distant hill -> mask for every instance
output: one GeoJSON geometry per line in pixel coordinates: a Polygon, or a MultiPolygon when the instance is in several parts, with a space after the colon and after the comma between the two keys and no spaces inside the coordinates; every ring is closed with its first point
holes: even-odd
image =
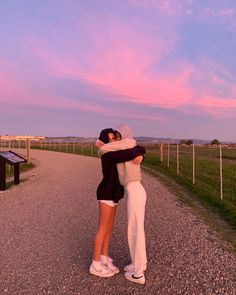
{"type": "Polygon", "coordinates": [[[55,142],[53,141],[60,142],[66,142],[64,141],[71,142],[93,142],[98,138],[92,137],[85,137],[69,136],[66,136],[62,137],[46,137],[47,142],[48,141],[50,141],[55,142]]]}
{"type": "MultiPolygon", "coordinates": [[[[138,137],[133,137],[138,141],[136,142],[151,143],[158,143],[162,142],[165,143],[176,144],[180,142],[183,138],[179,139],[167,137],[167,138],[152,137],[144,136],[136,136],[138,137]]],[[[65,141],[70,142],[92,142],[96,141],[97,137],[83,137],[71,136],[68,136],[64,137],[46,137],[47,142],[48,141],[65,142],[65,141]]],[[[194,144],[210,144],[211,142],[211,140],[205,140],[199,139],[187,138],[185,139],[190,139],[192,140],[194,144]]],[[[233,142],[227,142],[223,141],[220,143],[225,144],[229,144],[233,142]]]]}
{"type": "MultiPolygon", "coordinates": [[[[170,143],[175,144],[179,143],[181,139],[169,138],[159,138],[153,137],[139,136],[134,138],[139,142],[148,142],[159,143],[161,142],[166,143],[170,143]]],[[[212,141],[208,140],[194,139],[192,139],[195,144],[208,144],[212,141]]]]}

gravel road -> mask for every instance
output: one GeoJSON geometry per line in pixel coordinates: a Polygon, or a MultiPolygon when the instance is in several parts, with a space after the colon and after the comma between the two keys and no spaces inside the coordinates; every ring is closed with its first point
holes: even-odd
{"type": "MultiPolygon", "coordinates": [[[[143,173],[143,184],[147,192],[146,227],[147,250],[149,263],[146,275],[146,286],[140,286],[125,280],[123,271],[111,278],[100,278],[90,275],[88,271],[91,260],[93,241],[97,225],[97,208],[95,191],[101,178],[100,160],[96,158],[53,152],[32,150],[32,155],[37,164],[36,168],[21,175],[21,184],[0,194],[0,294],[21,295],[51,294],[84,295],[101,294],[105,295],[112,294],[122,295],[135,294],[157,294],[168,295],[182,294],[191,295],[236,294],[236,256],[227,250],[223,242],[218,239],[216,235],[193,210],[178,202],[173,194],[156,179],[143,173]]],[[[121,268],[129,262],[129,256],[126,238],[126,200],[124,199],[119,206],[116,223],[112,239],[110,255],[114,258],[116,265],[121,268]]]]}

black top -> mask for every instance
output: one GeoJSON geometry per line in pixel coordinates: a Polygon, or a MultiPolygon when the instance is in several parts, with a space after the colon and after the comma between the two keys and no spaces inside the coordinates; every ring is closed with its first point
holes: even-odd
{"type": "Polygon", "coordinates": [[[145,153],[145,149],[140,146],[136,146],[136,147],[129,149],[110,152],[104,154],[101,159],[102,164],[102,168],[103,178],[97,189],[97,200],[111,200],[116,203],[123,198],[124,194],[124,190],[123,186],[119,183],[118,173],[116,164],[121,163],[132,160],[136,157],[145,153]]]}

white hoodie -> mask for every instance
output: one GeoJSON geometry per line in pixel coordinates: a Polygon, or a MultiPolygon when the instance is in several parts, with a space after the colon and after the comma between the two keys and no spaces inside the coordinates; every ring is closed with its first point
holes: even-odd
{"type": "MultiPolygon", "coordinates": [[[[102,155],[108,152],[114,151],[123,150],[135,147],[136,145],[136,141],[132,138],[132,134],[131,130],[128,126],[123,124],[116,129],[121,133],[122,139],[118,141],[111,142],[103,145],[99,150],[100,155],[102,155]]],[[[119,163],[118,162],[117,167],[119,178],[119,180],[122,185],[126,185],[130,182],[135,181],[141,181],[141,170],[140,165],[135,165],[132,161],[128,161],[124,163],[119,163]]]]}

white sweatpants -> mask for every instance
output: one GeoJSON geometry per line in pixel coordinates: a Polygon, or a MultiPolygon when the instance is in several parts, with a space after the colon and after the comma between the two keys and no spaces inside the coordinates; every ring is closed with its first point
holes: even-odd
{"type": "Polygon", "coordinates": [[[132,262],[134,265],[135,272],[134,275],[139,276],[143,274],[143,271],[146,267],[147,260],[146,253],[146,248],[144,226],[145,211],[146,197],[146,193],[142,185],[139,181],[134,181],[129,183],[125,187],[125,189],[127,196],[128,234],[128,244],[132,262]]]}

